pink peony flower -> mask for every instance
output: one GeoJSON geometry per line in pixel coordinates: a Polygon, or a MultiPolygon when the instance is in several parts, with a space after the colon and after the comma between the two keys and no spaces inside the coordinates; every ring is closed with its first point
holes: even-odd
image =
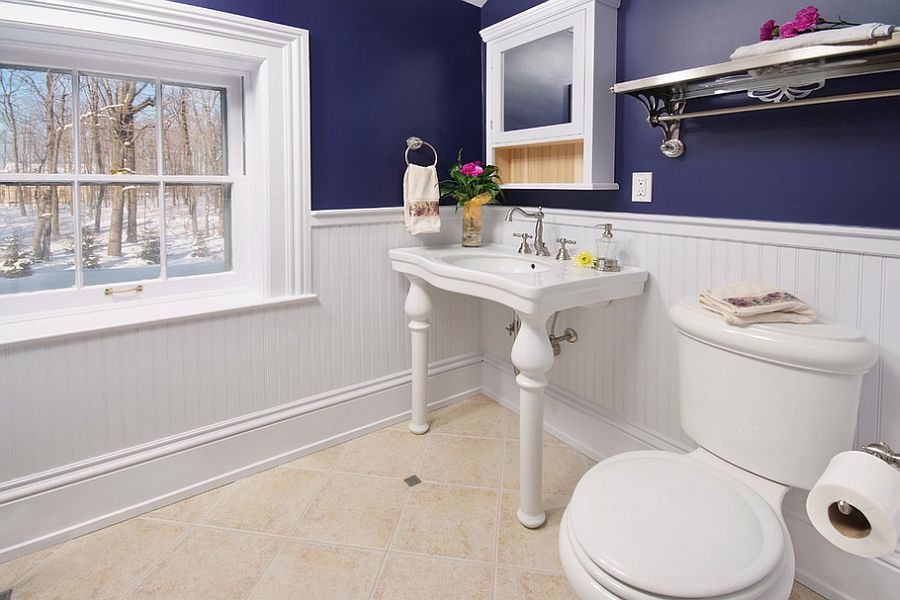
{"type": "Polygon", "coordinates": [[[474,161],[476,162],[471,162],[464,165],[460,168],[460,173],[467,176],[476,177],[481,174],[484,170],[480,165],[480,161],[474,161]]]}
{"type": "Polygon", "coordinates": [[[764,23],[760,29],[759,36],[760,41],[767,41],[773,39],[773,32],[777,23],[774,19],[770,19],[764,23]]]}
{"type": "Polygon", "coordinates": [[[785,39],[794,37],[799,36],[801,32],[793,21],[790,21],[780,26],[780,38],[785,39]]]}
{"type": "Polygon", "coordinates": [[[819,9],[811,5],[798,11],[793,22],[797,32],[806,32],[815,30],[816,27],[819,22],[819,9]]]}

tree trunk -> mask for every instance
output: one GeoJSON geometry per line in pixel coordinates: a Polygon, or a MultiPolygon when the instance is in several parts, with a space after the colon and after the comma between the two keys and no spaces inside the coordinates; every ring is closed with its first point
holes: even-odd
{"type": "Polygon", "coordinates": [[[48,210],[51,202],[50,196],[51,192],[49,187],[45,187],[36,198],[37,207],[35,228],[32,240],[32,254],[37,260],[42,261],[47,260],[51,257],[50,249],[51,227],[51,214],[48,210]]]}
{"type": "MultiPolygon", "coordinates": [[[[57,172],[59,145],[60,138],[57,134],[56,104],[55,100],[57,75],[47,72],[46,79],[45,112],[46,155],[45,161],[47,172],[52,174],[57,172]]],[[[49,206],[44,206],[43,211],[49,210],[51,223],[51,233],[54,238],[59,237],[60,230],[59,221],[59,203],[57,190],[55,186],[51,186],[48,201],[49,206]]]]}
{"type": "Polygon", "coordinates": [[[24,191],[21,185],[16,185],[16,198],[20,208],[20,216],[27,216],[26,205],[24,191]]]}
{"type": "MultiPolygon", "coordinates": [[[[16,109],[12,102],[12,96],[14,84],[11,73],[8,81],[0,77],[0,91],[2,91],[2,102],[0,102],[0,107],[4,121],[11,138],[12,150],[16,173],[21,173],[21,166],[19,144],[18,121],[16,117],[16,109]]],[[[20,216],[27,216],[24,192],[21,185],[16,185],[16,200],[19,206],[20,216]]]]}
{"type": "Polygon", "coordinates": [[[188,186],[186,189],[188,197],[190,217],[191,217],[192,233],[192,239],[196,239],[198,237],[199,229],[198,225],[197,206],[195,190],[194,186],[188,186]]]}
{"type": "Polygon", "coordinates": [[[122,256],[122,238],[124,203],[124,192],[121,186],[114,186],[110,215],[109,239],[107,255],[111,256],[122,256]]]}
{"type": "MultiPolygon", "coordinates": [[[[108,237],[108,245],[107,254],[110,256],[122,256],[122,233],[124,204],[123,189],[121,185],[114,185],[112,191],[112,200],[110,212],[110,223],[108,237]]],[[[116,120],[116,139],[118,143],[113,143],[112,154],[112,161],[111,168],[112,172],[116,172],[123,166],[124,152],[124,147],[119,134],[120,128],[118,125],[120,121],[116,120]]]]}
{"type": "Polygon", "coordinates": [[[137,243],[137,190],[133,188],[126,191],[127,203],[127,225],[126,242],[131,243],[137,243]]]}
{"type": "MultiPolygon", "coordinates": [[[[99,113],[100,107],[99,90],[96,85],[91,85],[91,128],[93,143],[93,151],[97,174],[105,174],[105,170],[103,166],[103,162],[99,121],[99,113]]],[[[106,193],[106,186],[100,185],[93,213],[95,234],[99,234],[101,228],[102,216],[102,208],[106,193]]]]}

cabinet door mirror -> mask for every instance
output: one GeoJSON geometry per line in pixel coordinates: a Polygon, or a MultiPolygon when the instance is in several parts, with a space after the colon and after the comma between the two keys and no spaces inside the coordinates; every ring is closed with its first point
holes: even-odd
{"type": "Polygon", "coordinates": [[[502,52],[502,131],[512,131],[572,123],[572,102],[574,63],[574,29],[568,28],[502,52]]]}

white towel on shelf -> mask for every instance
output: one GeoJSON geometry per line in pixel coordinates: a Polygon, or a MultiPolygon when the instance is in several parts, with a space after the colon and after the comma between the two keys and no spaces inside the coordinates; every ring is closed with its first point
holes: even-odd
{"type": "Polygon", "coordinates": [[[699,302],[706,308],[723,316],[728,324],[747,325],[755,323],[775,323],[779,322],[802,323],[810,323],[816,320],[816,312],[804,302],[791,294],[764,282],[758,281],[749,281],[729,285],[716,289],[707,290],[700,295],[699,302]]]}
{"type": "Polygon", "coordinates": [[[792,38],[768,40],[749,45],[738,47],[730,56],[731,60],[738,60],[778,52],[819,45],[836,45],[872,41],[891,36],[895,26],[879,23],[870,23],[861,25],[802,34],[792,38]]]}
{"type": "Polygon", "coordinates": [[[404,214],[405,223],[408,230],[413,236],[425,233],[436,233],[440,232],[439,196],[437,171],[434,166],[421,166],[409,164],[403,178],[404,214]]]}

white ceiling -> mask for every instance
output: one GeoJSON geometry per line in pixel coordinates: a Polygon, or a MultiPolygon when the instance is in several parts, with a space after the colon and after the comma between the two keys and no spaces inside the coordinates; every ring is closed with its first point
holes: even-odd
{"type": "Polygon", "coordinates": [[[480,8],[488,1],[486,0],[463,0],[463,1],[476,6],[480,8]]]}

